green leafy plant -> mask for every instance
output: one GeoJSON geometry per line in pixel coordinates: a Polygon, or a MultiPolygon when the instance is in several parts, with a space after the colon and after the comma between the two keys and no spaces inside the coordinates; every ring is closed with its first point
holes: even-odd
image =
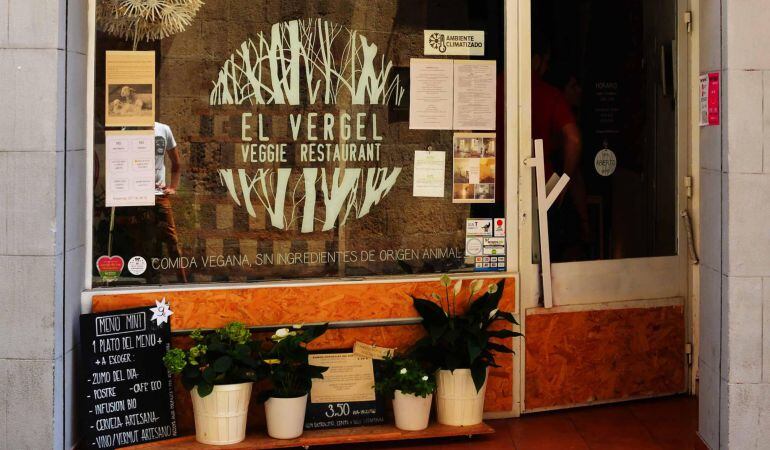
{"type": "Polygon", "coordinates": [[[421,397],[426,397],[434,392],[436,388],[435,377],[428,371],[415,359],[401,357],[401,358],[386,359],[383,364],[380,379],[376,382],[375,387],[376,391],[391,397],[396,390],[398,390],[405,394],[411,394],[421,397]]]}
{"type": "Polygon", "coordinates": [[[181,374],[181,381],[186,389],[191,390],[196,386],[199,396],[204,397],[211,393],[215,385],[233,384],[258,381],[265,378],[267,371],[263,363],[254,354],[251,332],[243,323],[233,322],[212,332],[193,331],[190,336],[195,344],[187,350],[176,348],[170,349],[162,359],[171,374],[181,374]]]}
{"type": "Polygon", "coordinates": [[[263,364],[267,369],[267,378],[271,381],[272,389],[262,392],[259,398],[263,401],[271,397],[282,398],[294,398],[303,396],[309,392],[314,378],[322,378],[327,367],[310,365],[308,361],[309,353],[306,345],[327,331],[327,325],[322,325],[303,328],[297,325],[292,329],[284,328],[277,330],[269,340],[269,344],[264,348],[259,349],[263,364]]]}
{"type": "Polygon", "coordinates": [[[483,280],[474,280],[469,283],[467,289],[467,298],[463,294],[463,283],[460,279],[453,284],[449,276],[443,275],[440,282],[445,289],[445,295],[431,294],[432,300],[423,299],[412,296],[414,306],[422,318],[422,324],[428,334],[416,343],[413,353],[418,360],[428,362],[433,368],[453,371],[457,369],[470,369],[474,384],[478,392],[484,384],[488,367],[499,367],[495,361],[495,353],[513,353],[512,349],[500,343],[490,342],[491,338],[505,339],[523,335],[508,328],[490,330],[490,326],[501,320],[514,325],[519,325],[511,312],[500,311],[498,307],[504,289],[504,279],[496,284],[491,284],[485,292],[476,298],[483,286],[483,280]],[[458,305],[463,307],[463,312],[458,313],[458,305]],[[463,299],[467,305],[462,305],[463,299]]]}

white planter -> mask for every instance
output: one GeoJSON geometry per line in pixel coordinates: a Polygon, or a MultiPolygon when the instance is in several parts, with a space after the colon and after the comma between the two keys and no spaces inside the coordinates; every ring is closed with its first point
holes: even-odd
{"type": "Polygon", "coordinates": [[[426,397],[420,397],[413,394],[405,394],[396,389],[393,401],[393,409],[395,417],[395,423],[397,428],[407,431],[417,431],[426,429],[428,426],[433,395],[431,394],[426,397]]]}
{"type": "Polygon", "coordinates": [[[248,408],[253,382],[214,386],[213,390],[207,397],[199,397],[196,386],[191,392],[194,414],[197,441],[204,444],[219,445],[233,444],[243,441],[245,437],[248,408]]]}
{"type": "Polygon", "coordinates": [[[279,398],[271,397],[265,403],[265,409],[268,435],[273,438],[280,439],[293,439],[302,435],[304,426],[305,413],[307,404],[308,394],[303,395],[305,396],[293,398],[279,398]]]}
{"type": "Polygon", "coordinates": [[[442,424],[456,426],[469,426],[481,423],[483,418],[484,400],[487,383],[486,378],[484,384],[479,392],[477,392],[469,369],[457,369],[452,372],[448,370],[438,370],[437,375],[437,386],[436,399],[437,421],[442,424]]]}

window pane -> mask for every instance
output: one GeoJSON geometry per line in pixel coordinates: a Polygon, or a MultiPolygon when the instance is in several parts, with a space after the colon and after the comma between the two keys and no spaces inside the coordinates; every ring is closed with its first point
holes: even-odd
{"type": "MultiPolygon", "coordinates": [[[[169,128],[156,126],[156,184],[176,188],[173,194],[156,196],[156,206],[114,208],[105,207],[104,95],[105,50],[131,49],[132,45],[101,30],[97,33],[95,79],[95,167],[93,257],[120,255],[126,262],[137,255],[149,262],[147,271],[136,276],[124,270],[120,279],[107,283],[94,266],[94,285],[226,282],[290,278],[339,277],[474,270],[465,257],[465,219],[504,217],[504,151],[497,150],[494,165],[484,169],[493,178],[494,204],[453,204],[452,161],[453,131],[409,130],[409,59],[423,57],[424,29],[484,30],[485,55],[471,58],[497,61],[497,130],[503,130],[503,1],[331,1],[209,0],[184,31],[152,43],[140,42],[137,49],[156,51],[156,120],[169,128]],[[446,152],[444,198],[413,197],[414,151],[430,149],[446,152]],[[179,167],[174,164],[175,150],[179,155],[179,167]]],[[[119,107],[134,101],[116,91],[108,98],[119,107]]],[[[504,135],[496,133],[496,149],[504,149],[504,135]]]]}

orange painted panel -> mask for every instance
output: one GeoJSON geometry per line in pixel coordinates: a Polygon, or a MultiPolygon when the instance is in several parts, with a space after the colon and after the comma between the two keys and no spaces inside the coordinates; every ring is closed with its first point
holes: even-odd
{"type": "Polygon", "coordinates": [[[685,389],[685,327],[683,306],[675,306],[532,314],[526,316],[525,410],[550,408],[681,392],[685,389]]]}
{"type": "MultiPolygon", "coordinates": [[[[251,326],[336,321],[416,317],[409,294],[426,297],[432,292],[444,290],[437,281],[417,281],[413,282],[384,282],[368,284],[326,284],[321,286],[291,287],[258,287],[247,289],[236,289],[193,291],[177,291],[99,295],[93,297],[92,311],[101,312],[151,305],[162,297],[169,301],[173,310],[172,325],[174,329],[215,328],[232,321],[240,321],[251,326]]],[[[329,330],[324,336],[312,344],[312,349],[350,349],[357,340],[386,347],[407,348],[423,335],[421,326],[394,326],[329,330]]],[[[513,406],[513,359],[511,355],[500,355],[496,361],[503,367],[490,370],[486,404],[487,411],[510,411],[513,406]]],[[[189,394],[178,388],[177,393],[180,430],[192,430],[189,413],[189,394]]],[[[515,279],[508,278],[500,308],[511,311],[515,310],[515,279]]],[[[255,421],[261,420],[261,408],[255,408],[252,415],[255,421]]],[[[489,279],[485,285],[500,280],[489,279]]]]}

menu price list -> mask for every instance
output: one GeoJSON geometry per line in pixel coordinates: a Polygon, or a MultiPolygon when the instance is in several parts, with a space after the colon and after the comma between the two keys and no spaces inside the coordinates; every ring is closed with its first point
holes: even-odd
{"type": "Polygon", "coordinates": [[[79,417],[85,447],[91,449],[111,449],[176,437],[177,431],[175,418],[173,389],[170,376],[163,363],[162,359],[170,344],[170,323],[157,324],[151,320],[152,314],[149,307],[107,313],[82,315],[80,319],[82,348],[80,377],[81,387],[79,417]]]}

